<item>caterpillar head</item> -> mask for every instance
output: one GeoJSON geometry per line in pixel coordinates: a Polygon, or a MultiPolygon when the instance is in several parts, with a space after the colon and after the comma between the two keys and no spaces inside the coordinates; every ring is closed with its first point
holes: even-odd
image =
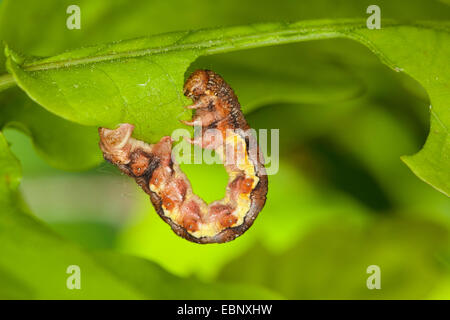
{"type": "Polygon", "coordinates": [[[190,76],[187,80],[184,86],[184,95],[189,98],[190,98],[194,101],[198,100],[198,98],[206,93],[209,76],[208,70],[198,70],[193,73],[190,76]]]}

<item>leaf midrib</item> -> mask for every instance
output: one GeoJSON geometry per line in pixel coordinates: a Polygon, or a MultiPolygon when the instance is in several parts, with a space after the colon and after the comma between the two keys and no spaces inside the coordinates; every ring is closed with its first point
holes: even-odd
{"type": "MultiPolygon", "coordinates": [[[[292,35],[297,35],[301,38],[307,39],[306,36],[312,32],[317,32],[316,28],[320,28],[323,33],[318,35],[316,34],[310,35],[314,38],[320,39],[329,36],[335,36],[354,29],[367,28],[361,24],[362,20],[358,19],[350,23],[348,20],[327,25],[323,24],[311,25],[271,32],[257,32],[253,34],[244,36],[234,36],[216,40],[200,41],[160,47],[154,47],[128,51],[112,53],[74,59],[68,59],[43,63],[39,60],[26,63],[22,66],[25,71],[40,71],[68,67],[76,65],[102,62],[116,60],[124,58],[130,58],[163,53],[176,51],[199,50],[203,49],[202,54],[206,55],[218,52],[225,52],[234,49],[240,49],[243,47],[233,44],[241,42],[248,43],[248,47],[258,47],[273,43],[285,43],[299,41],[297,37],[286,37],[292,35]],[[266,38],[271,37],[270,41],[266,42],[257,40],[266,38]],[[346,28],[341,30],[331,29],[338,26],[346,28]],[[280,39],[272,39],[285,36],[280,39]],[[253,40],[257,41],[251,42],[253,40]]],[[[215,30],[216,29],[202,29],[191,33],[215,30]]],[[[269,25],[270,23],[264,24],[256,24],[255,27],[269,25]]],[[[240,27],[248,27],[253,25],[245,25],[240,27]]]]}
{"type": "MultiPolygon", "coordinates": [[[[243,49],[248,49],[266,46],[273,44],[285,44],[304,40],[333,38],[344,36],[351,38],[357,37],[348,32],[366,28],[365,20],[357,19],[346,19],[332,23],[317,20],[312,24],[270,32],[263,31],[244,36],[233,36],[215,40],[200,41],[180,44],[176,44],[160,47],[152,47],[135,50],[111,53],[73,59],[65,59],[57,61],[41,62],[47,58],[30,62],[26,62],[22,65],[23,71],[39,71],[54,70],[73,66],[93,64],[101,62],[118,60],[126,58],[132,58],[178,51],[198,50],[199,55],[211,55],[217,53],[223,53],[243,49]],[[319,28],[321,33],[317,34],[317,28],[319,28]],[[334,29],[337,27],[342,27],[342,29],[334,29]]],[[[0,91],[15,85],[15,79],[10,73],[0,74],[0,91]]],[[[396,26],[419,26],[422,28],[437,29],[436,26],[426,25],[428,24],[406,23],[401,24],[392,20],[383,23],[383,28],[388,28],[396,26]]],[[[189,35],[201,32],[206,32],[216,30],[215,28],[188,31],[189,35]]],[[[238,26],[236,27],[261,27],[270,25],[272,23],[263,23],[259,24],[238,26]]],[[[312,21],[305,20],[300,22],[307,23],[312,21]]],[[[448,31],[445,27],[441,31],[448,31]]]]}

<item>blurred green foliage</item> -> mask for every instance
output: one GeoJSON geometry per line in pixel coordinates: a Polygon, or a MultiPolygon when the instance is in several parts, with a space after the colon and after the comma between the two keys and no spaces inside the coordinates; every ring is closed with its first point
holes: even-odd
{"type": "MultiPolygon", "coordinates": [[[[18,182],[20,177],[20,168],[17,159],[9,152],[7,143],[3,135],[0,135],[0,165],[1,171],[0,190],[2,194],[1,200],[0,233],[1,252],[0,265],[0,299],[169,299],[230,299],[234,298],[247,299],[257,297],[261,299],[279,298],[279,296],[259,287],[243,285],[229,285],[205,284],[193,279],[182,279],[168,273],[154,263],[133,257],[105,252],[90,252],[63,238],[32,216],[17,191],[18,182]],[[80,266],[82,282],[81,290],[70,290],[65,286],[68,275],[66,271],[70,265],[80,266]]],[[[85,241],[87,231],[84,227],[83,235],[85,241]]]]}
{"type": "MultiPolygon", "coordinates": [[[[404,74],[392,71],[364,46],[351,40],[331,39],[225,53],[198,58],[188,69],[207,68],[217,71],[235,88],[253,128],[280,128],[280,171],[270,178],[267,204],[252,228],[242,237],[228,244],[200,246],[178,238],[156,214],[145,195],[108,165],[102,163],[94,127],[84,127],[51,114],[14,88],[1,93],[0,125],[21,130],[34,141],[9,129],[4,133],[23,168],[22,192],[32,211],[49,226],[35,220],[15,190],[21,173],[2,139],[2,171],[0,206],[0,298],[268,298],[345,299],[450,298],[450,250],[448,234],[450,223],[450,199],[421,181],[400,160],[400,156],[416,152],[424,144],[429,127],[429,94],[436,94],[444,111],[449,109],[443,101],[448,91],[431,92],[404,74]],[[66,268],[77,260],[86,276],[81,292],[65,290],[66,268]],[[381,290],[368,290],[366,267],[373,264],[381,266],[381,290]],[[81,173],[67,173],[59,170],[81,170],[95,166],[92,170],[81,173]],[[123,254],[96,252],[106,248],[123,254]],[[151,261],[130,257],[124,254],[137,255],[151,261]]],[[[214,1],[197,1],[195,7],[187,0],[167,1],[70,1],[40,1],[38,10],[26,1],[3,1],[0,14],[0,35],[13,49],[30,55],[49,56],[77,47],[171,31],[261,22],[309,19],[366,18],[365,10],[372,1],[214,1]],[[79,4],[82,9],[82,29],[71,31],[65,28],[67,4],[79,4]],[[17,28],[17,21],[28,21],[17,28]]],[[[449,20],[450,8],[440,1],[378,1],[383,17],[412,21],[423,20],[449,20]]],[[[196,193],[208,201],[223,197],[226,175],[222,166],[183,165],[196,193]]],[[[435,167],[439,179],[449,185],[447,169],[435,167]]],[[[448,138],[442,142],[448,148],[448,138]]]]}

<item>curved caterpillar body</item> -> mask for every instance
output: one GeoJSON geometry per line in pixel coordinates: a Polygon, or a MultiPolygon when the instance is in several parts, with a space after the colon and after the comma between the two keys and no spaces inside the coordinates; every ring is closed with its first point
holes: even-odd
{"type": "Polygon", "coordinates": [[[184,121],[185,125],[202,126],[202,134],[190,142],[213,150],[224,159],[228,159],[230,154],[241,161],[223,161],[229,177],[225,198],[221,200],[207,204],[193,192],[189,181],[178,165],[171,157],[172,139],[168,136],[164,137],[156,144],[151,145],[131,137],[134,126],[130,124],[123,124],[114,130],[99,127],[100,145],[105,159],[117,166],[122,172],[134,178],[146,193],[150,195],[150,199],[160,217],[171,226],[175,233],[190,241],[198,243],[221,243],[230,241],[241,235],[250,227],[265,204],[268,184],[267,177],[260,152],[254,136],[245,134],[250,128],[243,115],[237,98],[230,86],[217,74],[208,70],[197,70],[187,80],[184,87],[184,94],[193,100],[194,104],[185,108],[196,109],[192,121],[184,121]],[[208,129],[215,129],[221,136],[208,135],[208,129]]]}

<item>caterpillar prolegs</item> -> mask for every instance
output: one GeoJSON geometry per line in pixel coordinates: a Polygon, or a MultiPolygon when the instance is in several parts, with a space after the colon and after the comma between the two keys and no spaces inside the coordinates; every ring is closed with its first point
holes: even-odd
{"type": "Polygon", "coordinates": [[[263,158],[256,142],[256,137],[246,133],[250,128],[245,119],[237,98],[230,86],[218,74],[208,70],[197,70],[187,80],[184,87],[184,94],[194,102],[185,108],[196,110],[191,121],[183,121],[186,125],[202,127],[201,135],[197,136],[190,142],[215,151],[222,158],[229,177],[225,198],[208,204],[193,193],[189,180],[181,170],[178,164],[172,158],[172,139],[168,136],[163,137],[157,144],[148,144],[131,137],[134,127],[130,124],[122,124],[114,130],[99,127],[100,145],[105,159],[117,166],[122,172],[132,177],[150,197],[152,203],[160,217],[169,224],[175,233],[190,241],[198,243],[221,243],[230,241],[241,235],[250,227],[265,204],[268,184],[263,158]],[[218,132],[219,136],[210,132],[218,132]]]}

